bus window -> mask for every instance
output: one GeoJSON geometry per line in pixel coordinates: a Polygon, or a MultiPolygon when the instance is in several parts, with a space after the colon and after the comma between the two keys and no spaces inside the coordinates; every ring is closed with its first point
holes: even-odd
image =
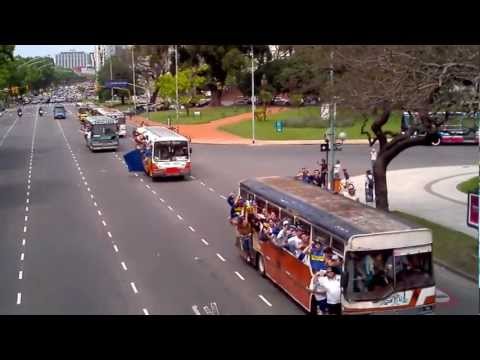
{"type": "Polygon", "coordinates": [[[262,198],[258,196],[257,195],[255,199],[257,206],[259,214],[265,208],[266,204],[265,200],[262,198]]]}
{"type": "Polygon", "coordinates": [[[295,225],[300,226],[303,230],[304,231],[310,234],[311,232],[311,225],[308,223],[304,221],[299,218],[295,218],[295,225]]]}
{"type": "Polygon", "coordinates": [[[331,238],[330,234],[327,233],[320,229],[316,227],[313,227],[313,239],[319,238],[322,245],[326,246],[330,246],[331,244],[331,238]]]}
{"type": "Polygon", "coordinates": [[[253,194],[249,192],[247,194],[247,200],[252,201],[254,200],[254,194],[253,194]]]}
{"type": "Polygon", "coordinates": [[[294,224],[294,217],[287,212],[285,210],[281,209],[280,218],[283,222],[283,220],[288,220],[289,222],[289,224],[294,224]]]}
{"type": "Polygon", "coordinates": [[[275,205],[271,203],[268,203],[267,206],[268,214],[272,213],[273,211],[277,217],[277,218],[279,217],[280,209],[275,205]]]}
{"type": "Polygon", "coordinates": [[[344,242],[334,237],[332,239],[332,248],[343,255],[344,251],[344,242]]]}

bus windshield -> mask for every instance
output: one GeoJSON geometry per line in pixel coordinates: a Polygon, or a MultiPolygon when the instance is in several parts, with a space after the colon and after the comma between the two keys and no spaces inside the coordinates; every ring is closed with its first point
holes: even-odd
{"type": "Polygon", "coordinates": [[[402,291],[410,289],[433,286],[434,282],[432,273],[431,252],[394,256],[394,250],[388,250],[349,252],[346,258],[345,267],[349,275],[345,296],[349,300],[359,301],[372,300],[377,300],[385,298],[397,291],[402,291]]]}
{"type": "Polygon", "coordinates": [[[117,131],[117,126],[112,124],[98,124],[93,126],[92,131],[92,135],[96,137],[103,136],[115,136],[117,131]]]}
{"type": "Polygon", "coordinates": [[[156,142],[154,148],[154,158],[155,160],[181,161],[188,160],[188,145],[187,141],[166,141],[164,142],[156,142]]]}

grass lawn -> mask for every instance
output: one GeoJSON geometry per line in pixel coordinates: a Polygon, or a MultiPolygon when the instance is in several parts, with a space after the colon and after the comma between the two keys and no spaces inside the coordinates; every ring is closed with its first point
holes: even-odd
{"type": "Polygon", "coordinates": [[[479,189],[479,183],[480,179],[479,176],[477,176],[470,179],[460,183],[457,185],[457,189],[465,193],[473,192],[474,193],[478,193],[479,189]]]}
{"type": "MultiPolygon", "coordinates": [[[[316,140],[323,139],[326,129],[328,126],[328,121],[320,119],[320,107],[303,107],[301,108],[293,108],[283,112],[272,115],[264,122],[255,121],[255,130],[256,138],[260,140],[316,140]],[[276,132],[274,126],[276,120],[283,120],[287,123],[284,131],[280,133],[276,132]]],[[[337,133],[344,131],[347,135],[347,139],[360,139],[367,137],[360,134],[360,129],[363,119],[360,115],[349,112],[345,112],[337,111],[337,133]]],[[[220,129],[242,137],[247,138],[251,138],[251,120],[225,126],[220,129]]],[[[400,130],[400,125],[401,113],[393,113],[389,121],[384,127],[385,130],[389,130],[397,132],[400,130]]],[[[372,121],[368,122],[367,130],[372,121]]]]}
{"type": "MultiPolygon", "coordinates": [[[[190,110],[190,116],[187,117],[184,109],[179,112],[179,124],[202,124],[227,117],[249,112],[251,108],[244,106],[222,106],[220,107],[213,107],[195,108],[190,110]],[[195,112],[198,111],[202,114],[199,116],[193,116],[193,112],[195,112]]],[[[167,124],[167,120],[169,116],[174,125],[176,122],[176,114],[175,110],[171,110],[167,111],[153,112],[149,114],[151,120],[162,123],[167,124]]],[[[141,115],[146,117],[146,112],[141,115]]]]}
{"type": "Polygon", "coordinates": [[[434,257],[456,268],[474,276],[478,278],[478,264],[477,266],[478,242],[476,239],[465,234],[445,227],[443,226],[415,216],[398,211],[394,211],[393,213],[408,220],[431,229],[433,234],[433,253],[434,257]]]}

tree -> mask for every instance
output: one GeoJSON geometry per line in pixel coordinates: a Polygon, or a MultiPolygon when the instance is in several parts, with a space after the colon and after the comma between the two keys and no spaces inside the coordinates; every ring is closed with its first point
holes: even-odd
{"type": "Polygon", "coordinates": [[[386,175],[388,166],[395,157],[408,148],[420,145],[429,145],[435,138],[440,127],[449,120],[449,111],[465,111],[478,110],[479,102],[480,64],[480,46],[343,46],[341,47],[322,47],[318,49],[323,55],[318,57],[322,67],[328,68],[331,62],[336,73],[334,86],[326,90],[332,95],[336,95],[344,107],[348,106],[363,114],[362,133],[367,136],[370,146],[379,143],[379,152],[373,170],[375,181],[376,207],[388,211],[388,193],[386,175]],[[391,119],[391,113],[396,109],[418,113],[417,119],[405,133],[388,131],[384,127],[391,119]],[[372,124],[367,128],[371,115],[376,115],[372,124]],[[445,111],[444,115],[433,115],[434,111],[445,111]],[[333,62],[329,55],[333,53],[333,62]]]}
{"type": "MultiPolygon", "coordinates": [[[[189,115],[189,108],[197,103],[200,98],[197,93],[197,90],[205,85],[207,80],[205,74],[208,70],[208,66],[206,64],[196,67],[188,67],[183,69],[178,72],[178,81],[179,103],[185,107],[188,117],[189,115]]],[[[156,83],[159,95],[171,102],[176,97],[175,76],[168,72],[167,74],[160,76],[156,83]]]]}
{"type": "MultiPolygon", "coordinates": [[[[126,81],[131,84],[133,83],[133,75],[129,64],[124,61],[118,56],[112,56],[105,62],[103,67],[99,71],[97,75],[98,82],[104,86],[106,85],[107,81],[110,81],[110,61],[112,65],[112,70],[113,80],[122,80],[126,81]]],[[[104,88],[100,91],[99,96],[103,99],[111,99],[111,90],[104,88]]],[[[123,99],[126,95],[125,92],[119,91],[121,90],[114,89],[114,93],[118,93],[118,91],[123,103],[123,99]]],[[[132,85],[129,85],[130,93],[132,92],[132,85]]]]}
{"type": "MultiPolygon", "coordinates": [[[[206,87],[212,92],[212,106],[220,106],[222,94],[227,78],[232,79],[237,79],[241,73],[246,71],[248,60],[247,56],[250,52],[251,47],[247,45],[189,45],[184,47],[186,51],[183,62],[195,66],[205,63],[209,66],[207,77],[206,87]]],[[[253,47],[255,57],[260,66],[271,59],[271,57],[268,46],[258,45],[253,47]]]]}

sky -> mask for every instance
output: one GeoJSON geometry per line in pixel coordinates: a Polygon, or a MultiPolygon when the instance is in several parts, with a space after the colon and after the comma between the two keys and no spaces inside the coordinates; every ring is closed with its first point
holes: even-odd
{"type": "Polygon", "coordinates": [[[93,52],[95,45],[16,45],[15,50],[15,55],[19,55],[23,57],[27,57],[44,56],[50,55],[54,57],[57,54],[63,51],[68,51],[74,49],[78,51],[93,52]]]}

